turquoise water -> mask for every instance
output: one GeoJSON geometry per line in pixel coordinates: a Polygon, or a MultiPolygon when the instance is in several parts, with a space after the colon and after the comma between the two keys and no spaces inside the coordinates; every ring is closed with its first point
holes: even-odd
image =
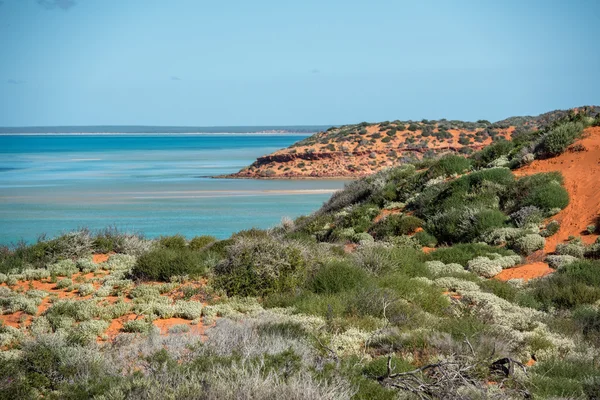
{"type": "Polygon", "coordinates": [[[94,230],[115,226],[124,231],[142,233],[147,237],[180,233],[189,237],[206,234],[224,238],[236,231],[253,227],[266,228],[276,225],[284,215],[291,218],[314,211],[336,190],[343,187],[344,181],[288,180],[239,180],[215,179],[210,176],[235,172],[259,156],[289,145],[307,136],[287,134],[275,135],[253,134],[218,135],[203,134],[199,135],[92,135],[0,136],[0,243],[9,244],[22,240],[33,242],[41,234],[52,236],[71,230],[84,227],[94,230]]]}

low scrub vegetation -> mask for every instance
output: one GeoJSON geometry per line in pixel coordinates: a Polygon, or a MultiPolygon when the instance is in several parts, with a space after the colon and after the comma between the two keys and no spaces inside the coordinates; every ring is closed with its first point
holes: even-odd
{"type": "MultiPolygon", "coordinates": [[[[516,131],[514,141],[501,140],[468,157],[454,155],[389,169],[351,183],[331,197],[319,211],[268,230],[250,229],[223,240],[201,235],[190,240],[180,235],[148,240],[111,229],[95,234],[83,231],[0,250],[0,308],[4,323],[0,325],[0,398],[99,399],[208,398],[372,399],[597,398],[600,381],[600,244],[571,238],[544,259],[557,271],[539,279],[499,281],[496,275],[524,263],[524,257],[540,251],[561,226],[551,217],[570,202],[559,173],[547,173],[518,178],[510,169],[536,157],[549,157],[564,150],[579,135],[580,119],[574,114],[561,121],[554,119],[538,131],[516,131]],[[112,253],[106,262],[94,263],[93,253],[112,253]]],[[[393,122],[381,125],[387,138],[410,132],[446,135],[456,121],[393,122]]],[[[482,121],[464,127],[491,135],[502,126],[482,121]]],[[[485,134],[474,133],[463,138],[481,140],[485,134]]]]}

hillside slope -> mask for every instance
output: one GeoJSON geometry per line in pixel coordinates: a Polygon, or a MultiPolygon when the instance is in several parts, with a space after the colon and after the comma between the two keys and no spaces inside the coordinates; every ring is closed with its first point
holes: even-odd
{"type": "Polygon", "coordinates": [[[331,128],[324,132],[320,132],[289,147],[258,158],[253,164],[227,177],[234,178],[314,178],[359,177],[366,176],[385,168],[445,153],[455,153],[468,154],[481,149],[498,139],[508,139],[525,131],[543,128],[554,121],[580,109],[591,110],[592,114],[600,112],[599,107],[582,107],[578,109],[553,111],[537,116],[513,117],[493,123],[483,120],[472,122],[440,120],[436,121],[387,121],[379,123],[363,123],[331,128]]]}

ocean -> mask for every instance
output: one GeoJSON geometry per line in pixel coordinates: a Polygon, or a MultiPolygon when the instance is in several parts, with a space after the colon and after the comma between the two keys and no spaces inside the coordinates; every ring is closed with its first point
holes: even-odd
{"type": "Polygon", "coordinates": [[[254,227],[269,228],[279,223],[284,216],[292,218],[315,211],[334,191],[343,187],[345,181],[293,180],[240,180],[216,179],[211,177],[235,172],[254,161],[257,157],[287,146],[304,138],[307,134],[270,134],[254,133],[210,134],[145,134],[0,135],[0,244],[13,244],[21,240],[32,243],[42,234],[52,237],[74,229],[87,228],[93,231],[113,226],[123,231],[140,233],[149,238],[180,233],[189,238],[198,235],[213,235],[219,238],[229,237],[233,232],[254,227]]]}

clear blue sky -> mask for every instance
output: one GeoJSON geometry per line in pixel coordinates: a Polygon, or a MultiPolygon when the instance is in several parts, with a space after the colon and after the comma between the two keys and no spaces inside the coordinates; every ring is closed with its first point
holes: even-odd
{"type": "Polygon", "coordinates": [[[286,1],[272,0],[0,0],[0,126],[125,124],[190,125],[332,124],[399,119],[441,118],[474,120],[482,118],[495,120],[514,115],[537,114],[554,109],[600,103],[600,0],[453,0],[286,1]]]}

